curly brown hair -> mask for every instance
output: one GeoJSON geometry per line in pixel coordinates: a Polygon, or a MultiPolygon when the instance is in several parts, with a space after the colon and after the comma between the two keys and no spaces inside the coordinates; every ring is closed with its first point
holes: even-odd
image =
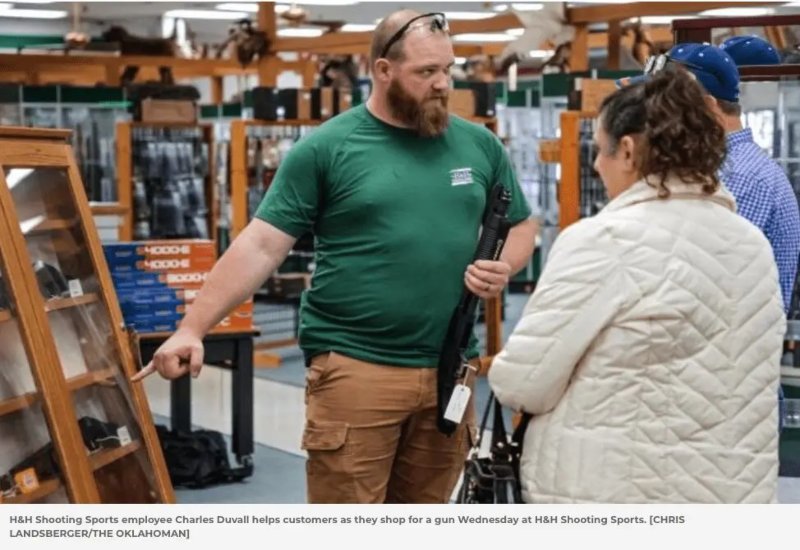
{"type": "Polygon", "coordinates": [[[609,136],[613,152],[623,136],[633,136],[637,144],[637,165],[648,183],[658,189],[659,197],[666,198],[671,194],[665,183],[669,175],[674,174],[685,183],[702,183],[703,192],[709,194],[716,192],[720,185],[718,173],[726,155],[726,143],[724,130],[705,102],[703,89],[694,79],[683,71],[659,73],[645,82],[620,89],[606,98],[599,109],[602,128],[609,136]]]}

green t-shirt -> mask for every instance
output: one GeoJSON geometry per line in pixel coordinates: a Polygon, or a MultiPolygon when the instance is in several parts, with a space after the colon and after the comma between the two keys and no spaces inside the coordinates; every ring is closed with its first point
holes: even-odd
{"type": "MultiPolygon", "coordinates": [[[[511,188],[512,200],[508,217],[512,224],[526,219],[531,211],[520,189],[502,144],[488,129],[452,115],[448,130],[437,138],[421,138],[411,131],[380,122],[363,104],[333,118],[296,144],[281,164],[256,216],[296,238],[311,230],[315,234],[316,264],[310,289],[303,294],[300,313],[299,344],[307,358],[330,351],[371,362],[400,366],[435,367],[451,315],[462,293],[464,272],[474,256],[489,188],[497,181],[511,188]]],[[[478,355],[474,338],[468,357],[478,355]]]]}

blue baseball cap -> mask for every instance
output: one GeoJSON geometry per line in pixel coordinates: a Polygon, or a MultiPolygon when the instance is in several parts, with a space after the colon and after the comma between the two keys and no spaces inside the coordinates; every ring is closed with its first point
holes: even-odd
{"type": "Polygon", "coordinates": [[[776,49],[767,41],[757,36],[749,35],[747,36],[739,36],[733,37],[725,41],[719,48],[724,51],[733,59],[737,66],[746,65],[771,65],[780,64],[780,57],[776,49]]]}
{"type": "Polygon", "coordinates": [[[708,44],[685,43],[674,46],[668,55],[671,60],[682,65],[697,78],[708,94],[718,99],[737,103],[739,99],[739,76],[737,66],[731,57],[724,50],[708,44]]]}

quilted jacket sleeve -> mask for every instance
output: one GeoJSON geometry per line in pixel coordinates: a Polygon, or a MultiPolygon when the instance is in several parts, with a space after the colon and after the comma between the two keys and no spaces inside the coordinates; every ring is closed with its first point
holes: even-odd
{"type": "Polygon", "coordinates": [[[638,291],[636,283],[627,276],[623,265],[621,247],[614,244],[609,231],[596,220],[586,220],[571,227],[558,238],[549,256],[546,267],[536,289],[502,352],[495,358],[489,373],[489,381],[497,397],[504,405],[536,415],[550,412],[561,398],[576,366],[594,339],[638,291]]]}

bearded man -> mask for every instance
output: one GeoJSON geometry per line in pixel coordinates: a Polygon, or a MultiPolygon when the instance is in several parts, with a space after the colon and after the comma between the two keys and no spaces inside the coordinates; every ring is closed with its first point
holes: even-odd
{"type": "MultiPolygon", "coordinates": [[[[302,297],[299,342],[306,359],[306,423],[301,441],[307,453],[307,494],[309,503],[447,503],[460,476],[474,422],[473,403],[455,434],[448,437],[436,431],[436,367],[450,317],[465,285],[482,299],[500,295],[512,274],[526,266],[533,251],[536,228],[501,142],[485,128],[448,114],[447,105],[454,55],[444,14],[421,14],[406,10],[390,14],[376,28],[371,48],[372,92],[368,102],[339,115],[296,144],[281,164],[256,216],[216,265],[178,331],[159,350],[139,378],[155,370],[167,379],[201,371],[203,351],[201,337],[236,305],[247,299],[282,262],[298,237],[311,230],[316,240],[316,267],[310,289],[302,297]],[[500,260],[472,262],[489,190],[498,181],[513,193],[508,219],[514,224],[500,260]]],[[[478,353],[475,343],[468,354],[474,358],[478,353]]]]}

